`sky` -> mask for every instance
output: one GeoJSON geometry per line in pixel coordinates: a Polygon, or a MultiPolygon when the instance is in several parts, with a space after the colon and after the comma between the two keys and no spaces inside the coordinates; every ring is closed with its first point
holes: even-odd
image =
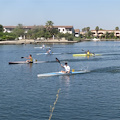
{"type": "Polygon", "coordinates": [[[0,0],[0,24],[4,26],[16,26],[19,24],[26,26],[41,25],[45,25],[47,21],[52,21],[54,26],[73,26],[75,30],[76,29],[80,29],[80,31],[85,27],[90,27],[91,30],[93,30],[98,26],[103,29],[108,30],[114,30],[117,25],[120,29],[120,0],[0,0]]]}

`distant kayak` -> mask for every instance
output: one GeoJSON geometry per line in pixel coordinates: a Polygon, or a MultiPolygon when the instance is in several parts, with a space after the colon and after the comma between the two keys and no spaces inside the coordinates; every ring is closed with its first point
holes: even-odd
{"type": "Polygon", "coordinates": [[[36,49],[40,49],[49,48],[51,47],[33,47],[36,49]]]}
{"type": "Polygon", "coordinates": [[[56,55],[61,54],[63,53],[49,53],[51,54],[47,53],[37,53],[37,55],[53,55],[58,54],[56,55]]]}
{"type": "MultiPolygon", "coordinates": [[[[33,64],[25,61],[16,61],[14,62],[9,62],[9,64],[33,64]]],[[[45,63],[47,61],[34,61],[36,62],[32,62],[35,63],[45,63]]]]}
{"type": "Polygon", "coordinates": [[[82,71],[78,71],[67,73],[58,72],[46,73],[42,74],[38,74],[37,77],[42,77],[55,76],[65,75],[69,75],[80,74],[90,72],[86,70],[82,71]]]}
{"type": "Polygon", "coordinates": [[[80,57],[84,56],[82,57],[89,56],[101,56],[101,54],[88,54],[90,55],[86,54],[73,54],[74,57],[82,56],[80,57]]]}

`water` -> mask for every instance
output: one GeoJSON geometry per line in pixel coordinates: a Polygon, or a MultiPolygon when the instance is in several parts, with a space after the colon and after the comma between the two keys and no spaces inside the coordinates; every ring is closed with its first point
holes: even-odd
{"type": "Polygon", "coordinates": [[[35,55],[38,53],[44,53],[49,49],[35,49],[34,47],[41,45],[0,45],[0,54],[1,58],[0,67],[1,67],[0,72],[0,120],[48,120],[51,114],[52,115],[51,120],[120,120],[120,61],[120,42],[107,41],[105,42],[84,42],[72,44],[56,44],[46,45],[52,47],[52,51],[55,53],[65,53],[67,54],[53,55],[35,55]],[[69,76],[60,76],[46,77],[38,78],[37,74],[47,73],[52,72],[56,72],[62,70],[59,63],[55,61],[56,56],[60,60],[63,65],[66,61],[70,65],[71,69],[80,70],[89,70],[89,73],[73,75],[69,76]],[[26,59],[21,59],[21,57],[27,56],[32,53],[34,59],[35,58],[39,61],[52,61],[47,63],[31,64],[23,64],[9,65],[8,62],[13,61],[23,61],[26,59]],[[102,54],[102,56],[97,56],[88,58],[86,57],[73,57],[72,54],[75,53],[84,53],[83,49],[84,50],[89,50],[97,54],[102,54]],[[53,111],[51,110],[53,107],[53,111]]]}

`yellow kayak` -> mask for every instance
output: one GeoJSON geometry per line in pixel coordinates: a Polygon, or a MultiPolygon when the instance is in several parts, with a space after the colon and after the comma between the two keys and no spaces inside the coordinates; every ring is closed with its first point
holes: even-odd
{"type": "Polygon", "coordinates": [[[88,56],[100,56],[102,54],[94,54],[90,53],[92,54],[73,54],[74,57],[78,57],[79,56],[83,57],[88,56]]]}

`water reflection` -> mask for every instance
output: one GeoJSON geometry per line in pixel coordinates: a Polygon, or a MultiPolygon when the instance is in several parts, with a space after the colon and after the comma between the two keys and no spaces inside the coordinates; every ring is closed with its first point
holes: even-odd
{"type": "Polygon", "coordinates": [[[32,68],[33,63],[30,63],[28,64],[29,68],[32,68]]]}
{"type": "Polygon", "coordinates": [[[71,85],[70,84],[70,76],[69,75],[65,75],[63,76],[59,76],[59,78],[63,83],[64,81],[67,86],[71,85]]]}

